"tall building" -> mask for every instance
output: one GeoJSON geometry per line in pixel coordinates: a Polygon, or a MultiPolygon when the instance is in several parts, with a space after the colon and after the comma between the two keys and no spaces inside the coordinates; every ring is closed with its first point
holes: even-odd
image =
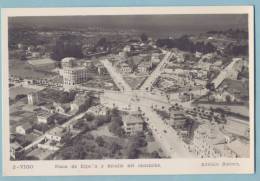
{"type": "Polygon", "coordinates": [[[64,85],[74,85],[82,83],[86,81],[87,79],[87,69],[84,67],[72,67],[70,68],[66,68],[62,70],[63,82],[64,85]]]}
{"type": "Polygon", "coordinates": [[[28,100],[28,104],[33,105],[34,105],[38,104],[39,100],[38,95],[37,93],[31,93],[27,95],[28,100]]]}
{"type": "Polygon", "coordinates": [[[87,69],[84,67],[78,66],[74,63],[75,59],[76,58],[69,57],[62,59],[62,69],[60,72],[60,73],[63,78],[63,82],[64,86],[69,86],[79,84],[85,82],[87,79],[87,69]]]}

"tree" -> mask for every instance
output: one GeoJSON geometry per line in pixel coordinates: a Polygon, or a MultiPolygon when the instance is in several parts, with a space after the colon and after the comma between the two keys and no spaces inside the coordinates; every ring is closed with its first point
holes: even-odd
{"type": "Polygon", "coordinates": [[[231,96],[230,95],[226,95],[226,97],[225,98],[227,103],[231,103],[231,96]]]}
{"type": "Polygon", "coordinates": [[[71,35],[67,34],[69,35],[64,35],[60,36],[56,42],[54,47],[53,48],[51,56],[52,59],[59,61],[64,58],[67,57],[71,57],[82,58],[83,56],[81,49],[82,46],[80,37],[74,36],[75,35],[71,35]]]}
{"type": "Polygon", "coordinates": [[[124,131],[119,123],[115,121],[113,121],[109,126],[109,131],[118,136],[123,136],[124,135],[124,131]]]}
{"type": "Polygon", "coordinates": [[[28,95],[22,94],[18,94],[17,96],[16,94],[15,101],[17,101],[27,96],[28,95]]]}
{"type": "Polygon", "coordinates": [[[39,158],[35,156],[26,156],[24,160],[39,160],[39,158]]]}
{"type": "Polygon", "coordinates": [[[72,135],[71,133],[67,133],[62,137],[61,142],[61,143],[65,143],[66,145],[70,145],[72,142],[71,143],[72,135]]]}
{"type": "Polygon", "coordinates": [[[104,139],[100,136],[99,135],[96,139],[96,143],[101,147],[103,147],[105,143],[104,139]]]}
{"type": "Polygon", "coordinates": [[[206,86],[207,89],[211,91],[214,91],[215,89],[215,84],[213,83],[207,83],[206,86]]]}
{"type": "Polygon", "coordinates": [[[151,157],[154,158],[161,158],[158,152],[157,151],[153,151],[151,154],[151,157]]]}
{"type": "Polygon", "coordinates": [[[95,117],[93,114],[85,114],[84,119],[85,117],[87,121],[93,121],[95,117]]]}
{"type": "Polygon", "coordinates": [[[93,140],[94,138],[94,136],[90,133],[88,133],[83,137],[89,140],[93,140]]]}
{"type": "Polygon", "coordinates": [[[114,154],[119,151],[122,147],[118,144],[114,142],[112,142],[112,144],[110,146],[111,153],[114,154]]]}
{"type": "Polygon", "coordinates": [[[130,146],[126,149],[128,150],[126,152],[128,159],[134,159],[138,158],[139,152],[139,150],[134,147],[130,146]]]}
{"type": "Polygon", "coordinates": [[[142,33],[140,37],[142,42],[147,42],[148,40],[148,36],[144,33],[142,33]]]}

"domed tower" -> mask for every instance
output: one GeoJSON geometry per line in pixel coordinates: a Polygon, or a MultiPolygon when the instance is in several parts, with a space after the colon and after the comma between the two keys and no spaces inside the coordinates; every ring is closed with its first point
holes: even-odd
{"type": "Polygon", "coordinates": [[[70,67],[70,68],[74,66],[74,63],[76,59],[73,57],[66,57],[61,60],[61,64],[63,69],[66,68],[70,67]]]}

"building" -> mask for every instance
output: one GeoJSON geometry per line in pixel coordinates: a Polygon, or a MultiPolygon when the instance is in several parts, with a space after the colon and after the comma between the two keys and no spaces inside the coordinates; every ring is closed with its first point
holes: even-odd
{"type": "Polygon", "coordinates": [[[14,143],[10,143],[10,157],[13,159],[15,159],[21,155],[23,151],[23,147],[18,143],[16,142],[12,142],[14,143]]]}
{"type": "Polygon", "coordinates": [[[53,120],[53,118],[54,114],[46,111],[42,111],[38,113],[37,116],[38,123],[48,124],[52,122],[53,120]]]}
{"type": "Polygon", "coordinates": [[[66,133],[66,128],[59,127],[55,127],[46,134],[46,139],[58,142],[62,141],[61,140],[67,132],[66,133]]]}
{"type": "Polygon", "coordinates": [[[87,72],[88,72],[86,67],[78,65],[76,65],[75,61],[76,59],[72,57],[67,57],[63,59],[62,60],[61,65],[62,63],[62,69],[60,70],[60,74],[63,78],[63,83],[65,87],[70,87],[68,86],[79,84],[85,82],[87,79],[87,72]]]}
{"type": "Polygon", "coordinates": [[[105,67],[101,64],[97,64],[96,67],[97,67],[97,71],[99,75],[103,75],[107,74],[107,71],[105,67]]]}
{"type": "Polygon", "coordinates": [[[138,66],[138,72],[143,73],[148,73],[150,71],[151,67],[151,63],[149,62],[141,62],[138,66]]]}
{"type": "Polygon", "coordinates": [[[29,123],[25,123],[16,127],[16,133],[23,135],[29,134],[32,130],[32,125],[29,123]]]}
{"type": "Polygon", "coordinates": [[[98,106],[93,106],[88,109],[87,113],[90,113],[98,116],[102,116],[106,115],[107,112],[107,108],[101,105],[96,105],[98,106]]]}
{"type": "Polygon", "coordinates": [[[63,104],[54,102],[53,105],[54,106],[55,112],[63,114],[68,115],[68,113],[70,110],[70,104],[63,104]]]}
{"type": "Polygon", "coordinates": [[[128,64],[123,62],[124,63],[122,63],[118,66],[120,66],[120,71],[125,74],[129,74],[132,73],[133,70],[132,69],[128,64]]]}
{"type": "Polygon", "coordinates": [[[126,45],[123,49],[124,52],[130,52],[132,48],[131,47],[130,45],[126,45]]]}
{"type": "Polygon", "coordinates": [[[70,108],[72,112],[76,112],[75,113],[79,111],[83,111],[86,106],[85,105],[86,102],[89,97],[85,94],[77,94],[75,97],[74,101],[70,104],[70,108]]]}
{"type": "Polygon", "coordinates": [[[54,123],[60,125],[64,124],[69,118],[70,117],[62,114],[60,114],[56,113],[53,117],[54,123]]]}
{"type": "Polygon", "coordinates": [[[39,101],[38,94],[36,93],[31,93],[27,95],[28,100],[28,104],[33,105],[35,105],[39,103],[39,101]]]}
{"type": "Polygon", "coordinates": [[[127,115],[122,117],[123,125],[124,130],[127,135],[134,135],[139,132],[143,131],[143,120],[139,117],[131,115],[127,115]]]}
{"type": "Polygon", "coordinates": [[[160,54],[158,53],[153,53],[151,57],[151,63],[157,65],[160,61],[160,54]]]}
{"type": "Polygon", "coordinates": [[[240,58],[233,58],[231,63],[224,68],[214,80],[212,80],[212,83],[214,83],[216,89],[225,79],[230,79],[237,80],[238,74],[242,69],[243,64],[243,60],[240,58]]]}
{"type": "Polygon", "coordinates": [[[180,111],[171,110],[170,113],[171,122],[170,120],[171,127],[172,126],[175,128],[184,128],[185,124],[187,119],[184,114],[180,111]]]}
{"type": "Polygon", "coordinates": [[[87,75],[88,72],[86,68],[84,67],[66,67],[60,71],[60,73],[63,78],[63,84],[69,86],[78,84],[83,83],[86,81],[88,76],[87,75]]]}
{"type": "Polygon", "coordinates": [[[202,158],[207,158],[232,157],[236,157],[237,155],[230,149],[229,149],[227,145],[231,142],[231,138],[226,135],[223,134],[216,125],[206,124],[201,124],[194,132],[193,141],[191,145],[191,149],[195,154],[197,157],[202,158]]]}
{"type": "Polygon", "coordinates": [[[197,58],[201,58],[202,57],[202,53],[197,51],[195,53],[195,57],[197,58]]]}
{"type": "Polygon", "coordinates": [[[85,67],[89,67],[88,68],[93,66],[93,61],[89,60],[85,60],[83,64],[85,67]]]}

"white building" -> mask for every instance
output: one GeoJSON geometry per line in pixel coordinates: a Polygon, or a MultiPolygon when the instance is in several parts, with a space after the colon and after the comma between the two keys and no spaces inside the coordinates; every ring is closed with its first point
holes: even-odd
{"type": "Polygon", "coordinates": [[[131,46],[130,45],[126,45],[123,49],[124,52],[130,52],[131,50],[131,46]]]}
{"type": "Polygon", "coordinates": [[[159,58],[160,54],[158,53],[153,53],[151,57],[151,63],[154,64],[158,64],[160,61],[160,56],[159,58]]]}
{"type": "Polygon", "coordinates": [[[125,74],[128,74],[132,72],[132,68],[126,63],[122,63],[118,66],[120,66],[120,71],[125,74]]]}
{"type": "Polygon", "coordinates": [[[123,125],[124,130],[126,134],[131,135],[133,135],[139,132],[143,131],[143,121],[140,117],[129,115],[127,115],[122,117],[123,125]]]}
{"type": "Polygon", "coordinates": [[[20,154],[22,153],[23,149],[23,148],[19,143],[15,142],[11,143],[10,144],[10,157],[14,159],[16,159],[19,155],[20,154]]]}
{"type": "Polygon", "coordinates": [[[151,67],[151,63],[149,62],[143,62],[139,64],[138,67],[138,71],[141,73],[148,73],[150,71],[151,67]]]}
{"type": "Polygon", "coordinates": [[[39,101],[38,94],[36,93],[31,93],[27,95],[28,100],[28,104],[33,105],[35,105],[39,103],[39,101]]]}
{"type": "Polygon", "coordinates": [[[53,119],[52,119],[54,115],[55,114],[45,111],[43,111],[39,113],[38,112],[37,117],[38,123],[48,124],[49,123],[53,121],[53,119]]]}
{"type": "Polygon", "coordinates": [[[26,123],[21,125],[20,125],[16,127],[16,133],[23,135],[29,134],[32,130],[32,125],[30,123],[26,123]]]}
{"type": "Polygon", "coordinates": [[[106,115],[107,112],[107,108],[101,105],[96,105],[98,106],[93,106],[88,109],[87,113],[90,113],[98,116],[102,116],[106,115]]]}
{"type": "Polygon", "coordinates": [[[192,144],[191,145],[191,149],[195,154],[197,157],[202,158],[211,158],[228,157],[232,158],[237,156],[234,152],[227,147],[227,145],[231,140],[231,138],[225,135],[214,125],[202,124],[194,131],[194,135],[192,144]]]}
{"type": "Polygon", "coordinates": [[[70,109],[72,112],[76,112],[81,111],[84,109],[85,105],[86,102],[89,97],[87,95],[83,94],[77,94],[75,97],[74,101],[70,104],[70,109]]]}
{"type": "Polygon", "coordinates": [[[65,128],[60,127],[56,127],[54,128],[48,132],[47,131],[46,138],[46,139],[58,142],[60,142],[63,137],[66,133],[66,132],[65,128]]]}
{"type": "Polygon", "coordinates": [[[62,68],[60,71],[60,73],[63,78],[63,82],[64,86],[69,86],[79,84],[85,82],[87,79],[87,70],[85,67],[79,66],[75,66],[74,63],[75,58],[69,57],[62,59],[62,68]]]}

